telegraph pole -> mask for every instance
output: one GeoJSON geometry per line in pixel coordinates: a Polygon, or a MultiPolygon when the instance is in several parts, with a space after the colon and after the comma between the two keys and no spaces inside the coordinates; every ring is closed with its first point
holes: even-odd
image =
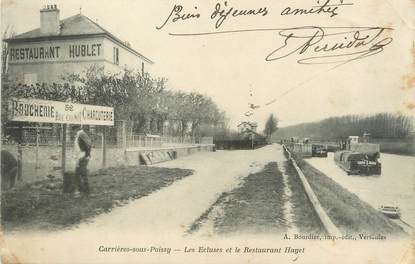
{"type": "Polygon", "coordinates": [[[248,121],[243,123],[247,123],[250,134],[251,140],[251,149],[254,149],[254,139],[255,135],[254,128],[256,128],[257,127],[254,122],[253,120],[254,110],[260,107],[259,105],[255,105],[254,103],[253,96],[253,91],[251,85],[250,86],[249,94],[250,98],[248,104],[250,110],[249,110],[244,114],[248,119],[248,121]]]}
{"type": "MultiPolygon", "coordinates": [[[[254,139],[253,122],[253,117],[254,113],[252,110],[252,115],[250,115],[249,119],[250,119],[249,123],[251,128],[251,148],[253,151],[254,147],[254,139]]],[[[250,89],[250,98],[251,96],[250,102],[249,104],[251,109],[254,110],[255,108],[255,106],[253,102],[253,95],[252,86],[250,89]]]]}

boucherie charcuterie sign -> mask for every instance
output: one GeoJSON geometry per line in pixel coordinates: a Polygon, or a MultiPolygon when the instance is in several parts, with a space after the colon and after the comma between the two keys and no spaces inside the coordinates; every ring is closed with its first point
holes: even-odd
{"type": "Polygon", "coordinates": [[[114,111],[113,107],[100,106],[94,105],[77,104],[64,102],[33,99],[21,99],[13,98],[8,101],[9,110],[8,111],[9,119],[13,121],[52,123],[78,124],[93,125],[99,125],[114,126],[114,111]]]}

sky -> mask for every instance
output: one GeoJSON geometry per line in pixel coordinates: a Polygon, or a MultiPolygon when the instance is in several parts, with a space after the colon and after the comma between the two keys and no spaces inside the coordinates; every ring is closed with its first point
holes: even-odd
{"type": "Polygon", "coordinates": [[[414,32],[412,7],[405,6],[406,0],[395,6],[386,1],[345,1],[354,5],[342,6],[337,16],[331,17],[327,14],[295,16],[280,16],[281,11],[287,7],[312,7],[318,1],[283,0],[279,1],[263,0],[253,0],[227,1],[228,7],[232,5],[236,8],[267,8],[268,14],[264,16],[247,16],[226,19],[219,29],[215,29],[215,21],[210,18],[217,2],[224,6],[224,1],[202,0],[198,1],[184,0],[175,2],[163,0],[98,0],[57,0],[53,1],[35,0],[2,0],[2,28],[9,24],[17,34],[39,27],[39,10],[46,4],[57,4],[60,11],[60,17],[65,18],[81,12],[123,40],[130,42],[135,49],[155,62],[151,69],[152,75],[168,78],[167,89],[199,92],[212,97],[221,109],[226,110],[232,129],[241,121],[257,121],[260,129],[271,112],[278,117],[280,127],[323,119],[328,117],[351,114],[366,114],[385,112],[413,114],[410,104],[415,101],[414,90],[404,85],[406,74],[413,72],[413,36],[414,32]],[[284,40],[276,31],[263,31],[195,36],[173,36],[168,33],[207,32],[262,28],[281,28],[305,26],[373,26],[392,27],[391,36],[394,40],[379,54],[336,67],[332,64],[310,65],[298,64],[295,56],[273,61],[266,61],[265,57],[273,50],[282,45],[284,40]],[[184,10],[199,13],[201,17],[175,22],[169,22],[160,30],[156,29],[165,21],[175,4],[182,4],[184,10]],[[249,102],[260,106],[249,119],[244,115],[248,110],[249,102]]]}

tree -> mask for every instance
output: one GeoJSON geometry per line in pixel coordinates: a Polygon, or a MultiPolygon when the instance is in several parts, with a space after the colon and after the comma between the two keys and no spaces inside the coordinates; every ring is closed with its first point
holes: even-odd
{"type": "Polygon", "coordinates": [[[413,137],[414,119],[413,117],[399,114],[385,113],[377,113],[379,114],[365,115],[349,115],[337,117],[332,117],[316,122],[300,124],[279,129],[275,136],[279,138],[302,137],[308,137],[317,140],[343,140],[348,138],[348,136],[362,136],[365,132],[371,134],[372,138],[381,138],[396,139],[409,138],[413,137]]]}
{"type": "MultiPolygon", "coordinates": [[[[109,106],[114,107],[115,117],[116,120],[127,120],[139,125],[136,130],[138,132],[153,132],[157,133],[160,131],[149,131],[151,123],[156,124],[158,120],[160,109],[159,103],[158,103],[160,95],[164,89],[165,79],[153,78],[147,73],[143,75],[139,71],[135,72],[127,70],[117,73],[111,73],[105,72],[103,67],[93,65],[85,70],[83,74],[74,73],[62,77],[62,83],[38,83],[30,86],[12,82],[3,82],[2,89],[2,113],[3,125],[7,120],[7,102],[10,97],[25,98],[31,98],[71,102],[76,103],[109,106]]],[[[154,130],[159,130],[159,126],[155,126],[154,130]]]]}
{"type": "Polygon", "coordinates": [[[271,113],[266,122],[265,126],[264,133],[267,137],[268,141],[271,139],[272,134],[276,131],[277,131],[278,127],[278,121],[275,116],[271,113]]]}
{"type": "Polygon", "coordinates": [[[62,84],[48,84],[42,83],[29,86],[15,83],[3,83],[2,90],[2,114],[3,120],[7,120],[7,99],[11,97],[40,99],[62,101],[85,104],[101,105],[114,107],[115,119],[129,121],[128,125],[132,133],[164,134],[163,130],[166,124],[170,135],[179,136],[183,138],[190,135],[195,136],[201,136],[201,127],[215,133],[216,128],[224,125],[226,116],[219,109],[211,98],[201,94],[172,91],[166,91],[166,78],[153,78],[147,73],[127,70],[117,73],[105,72],[103,67],[93,65],[85,70],[82,74],[74,73],[62,77],[62,84]]]}
{"type": "Polygon", "coordinates": [[[170,135],[183,137],[188,136],[198,137],[201,136],[212,136],[220,129],[224,126],[226,117],[225,113],[220,111],[218,107],[210,97],[194,92],[190,93],[186,93],[179,91],[164,91],[161,97],[161,109],[164,109],[164,116],[167,126],[167,130],[170,135]]]}
{"type": "Polygon", "coordinates": [[[143,133],[159,133],[162,128],[159,121],[164,117],[163,113],[164,109],[161,104],[161,99],[165,86],[166,79],[162,78],[153,78],[147,73],[142,74],[140,71],[133,71],[126,69],[122,72],[116,73],[105,72],[103,67],[91,66],[86,70],[84,74],[71,74],[64,77],[64,80],[77,87],[82,95],[80,103],[96,104],[110,106],[114,107],[116,119],[131,121],[134,132],[143,133]]]}

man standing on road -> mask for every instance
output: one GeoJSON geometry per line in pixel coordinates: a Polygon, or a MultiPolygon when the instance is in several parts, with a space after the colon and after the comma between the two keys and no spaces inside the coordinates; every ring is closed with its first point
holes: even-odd
{"type": "Polygon", "coordinates": [[[79,196],[79,192],[85,195],[89,195],[89,187],[87,175],[87,167],[89,160],[91,156],[91,141],[89,137],[83,129],[79,126],[73,126],[73,131],[77,131],[75,136],[74,147],[74,156],[76,164],[75,167],[75,182],[79,191],[75,191],[75,196],[79,196]]]}

